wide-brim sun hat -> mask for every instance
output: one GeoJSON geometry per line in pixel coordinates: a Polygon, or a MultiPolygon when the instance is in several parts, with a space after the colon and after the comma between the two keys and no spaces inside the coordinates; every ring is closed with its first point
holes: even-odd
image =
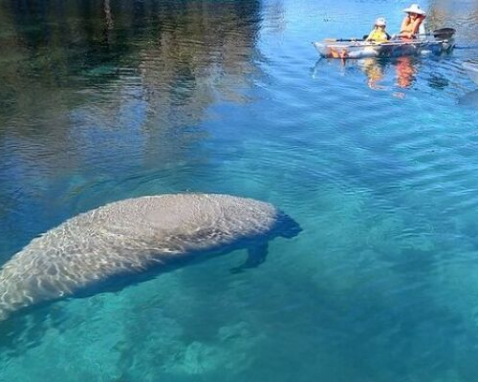
{"type": "Polygon", "coordinates": [[[403,11],[407,13],[413,13],[421,15],[426,15],[426,12],[420,8],[421,7],[417,4],[412,4],[412,5],[405,9],[403,11]]]}
{"type": "Polygon", "coordinates": [[[377,18],[375,22],[375,26],[386,26],[386,22],[385,18],[377,18]]]}

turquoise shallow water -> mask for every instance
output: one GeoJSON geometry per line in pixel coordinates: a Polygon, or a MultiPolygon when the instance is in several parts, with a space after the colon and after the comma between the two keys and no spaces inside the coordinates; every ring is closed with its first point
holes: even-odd
{"type": "MultiPolygon", "coordinates": [[[[398,25],[407,2],[282,0],[238,1],[47,2],[39,0],[17,3],[0,0],[0,81],[0,260],[2,264],[34,238],[75,215],[108,202],[141,195],[196,191],[239,195],[271,202],[295,218],[304,230],[292,240],[278,238],[271,242],[267,261],[259,267],[237,275],[228,272],[247,256],[243,250],[167,273],[117,292],[61,301],[26,312],[0,324],[0,381],[314,381],[475,381],[478,370],[478,232],[476,224],[477,195],[478,95],[460,63],[477,57],[477,49],[457,49],[447,57],[347,63],[320,60],[309,42],[327,37],[350,37],[365,34],[376,17],[386,16],[391,32],[398,25]]],[[[430,28],[456,27],[458,48],[476,46],[478,11],[472,1],[431,1],[421,5],[428,10],[430,28]]]]}

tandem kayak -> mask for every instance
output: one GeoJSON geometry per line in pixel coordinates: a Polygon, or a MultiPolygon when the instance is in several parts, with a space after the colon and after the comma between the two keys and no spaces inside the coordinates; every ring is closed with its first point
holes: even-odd
{"type": "Polygon", "coordinates": [[[416,56],[430,54],[438,55],[450,52],[454,46],[453,40],[444,39],[444,40],[394,40],[381,43],[348,40],[344,41],[337,40],[333,41],[315,42],[313,44],[319,53],[321,57],[328,58],[351,59],[372,58],[370,57],[382,58],[408,56],[416,56]]]}
{"type": "Polygon", "coordinates": [[[478,63],[465,62],[462,64],[467,73],[474,83],[478,85],[478,63]]]}

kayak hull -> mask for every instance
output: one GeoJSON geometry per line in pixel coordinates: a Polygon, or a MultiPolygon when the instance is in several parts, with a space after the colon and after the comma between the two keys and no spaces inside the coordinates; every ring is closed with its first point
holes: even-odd
{"type": "Polygon", "coordinates": [[[474,83],[478,85],[478,64],[467,62],[465,62],[462,64],[467,73],[474,83]]]}
{"type": "Polygon", "coordinates": [[[393,41],[381,43],[376,43],[360,41],[334,42],[314,42],[313,44],[322,58],[329,58],[350,59],[373,58],[383,58],[407,56],[416,56],[432,54],[437,55],[450,52],[454,46],[453,41],[449,40],[428,41],[424,40],[412,40],[408,41],[393,41]]]}

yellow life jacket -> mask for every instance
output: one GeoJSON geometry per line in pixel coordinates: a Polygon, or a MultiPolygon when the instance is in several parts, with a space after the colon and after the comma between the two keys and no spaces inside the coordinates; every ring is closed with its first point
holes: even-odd
{"type": "Polygon", "coordinates": [[[375,29],[371,31],[367,39],[368,40],[373,40],[376,42],[384,42],[388,40],[388,36],[386,32],[382,30],[378,29],[375,29]]]}

